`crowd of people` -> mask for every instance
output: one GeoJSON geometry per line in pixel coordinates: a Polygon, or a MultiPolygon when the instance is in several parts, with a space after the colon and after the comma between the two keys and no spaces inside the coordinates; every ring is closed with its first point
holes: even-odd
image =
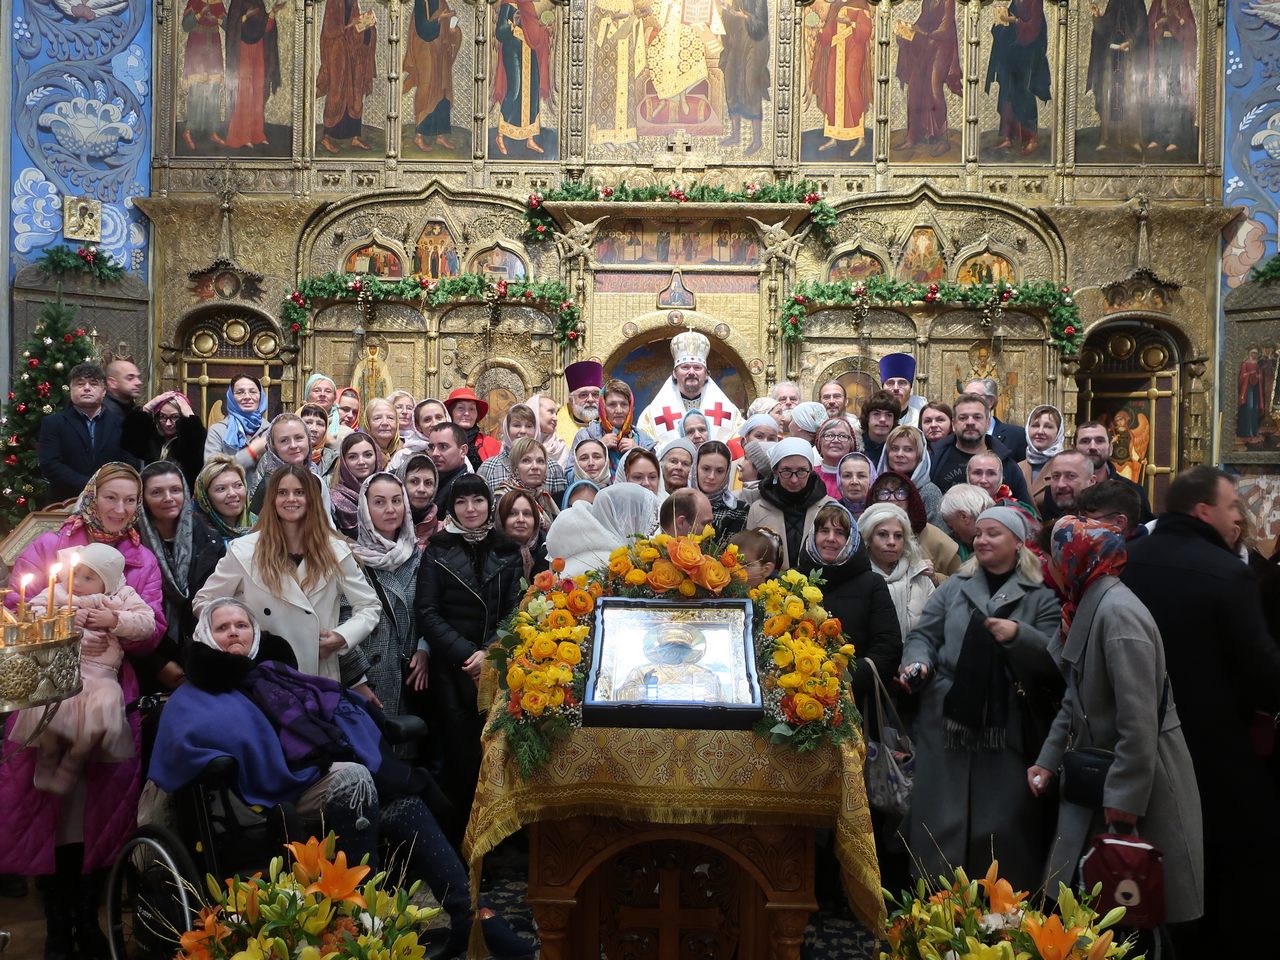
{"type": "MultiPolygon", "coordinates": [[[[184,787],[210,755],[235,756],[243,795],[251,803],[295,802],[303,813],[348,826],[350,849],[370,853],[379,837],[422,836],[411,864],[447,908],[461,953],[471,917],[469,886],[457,852],[476,789],[484,721],[476,698],[486,650],[526,583],[560,557],[569,576],[606,566],[612,551],[637,536],[714,531],[737,545],[752,586],[791,569],[822,572],[826,605],[898,700],[916,747],[914,801],[902,822],[877,814],[877,841],[886,880],[959,866],[980,877],[994,856],[1016,889],[1075,879],[1082,847],[1099,830],[1133,828],[1165,851],[1168,943],[1187,956],[1225,955],[1254,935],[1232,919],[1240,891],[1265,889],[1280,854],[1280,829],[1270,815],[1280,798],[1272,718],[1280,707],[1277,566],[1254,549],[1250,519],[1228,474],[1206,465],[1178,474],[1156,519],[1144,489],[1113,469],[1108,429],[1095,421],[1074,426],[1053,404],[1035,405],[1022,427],[996,419],[997,383],[977,378],[947,403],[915,395],[915,358],[895,353],[880,360],[882,386],[854,410],[840,382],[821,383],[812,402],[783,382],[741,412],[707,376],[708,340],[688,331],[672,339],[673,375],[642,411],[629,385],[590,360],[566,368],[567,403],[539,393],[508,407],[492,437],[481,430],[489,405],[467,387],[440,398],[366,397],[318,372],[307,380],[298,410],[277,410],[260,381],[238,374],[227,386],[221,421],[206,424],[180,392],[141,401],[144,378],[129,360],[71,369],[68,407],[42,422],[38,454],[53,500],[75,499],[63,528],[40,536],[14,562],[6,604],[15,606],[20,578],[80,551],[74,618],[82,629],[85,688],[61,721],[0,770],[0,872],[36,876],[48,918],[47,958],[106,956],[96,914],[104,873],[133,827],[144,772],[164,792],[184,787]],[[426,789],[380,740],[378,717],[420,713],[434,734],[422,762],[435,786],[426,789]],[[1089,746],[1114,755],[1096,806],[1068,802],[1056,789],[1065,754],[1089,746]],[[123,708],[143,690],[169,693],[147,770],[138,719],[123,708]],[[319,721],[302,730],[281,704],[297,697],[319,706],[319,721]]],[[[494,956],[527,956],[533,949],[487,909],[480,917],[494,956]]],[[[852,675],[856,701],[873,696],[873,671],[861,665],[852,675]]],[[[10,719],[9,741],[34,733],[30,717],[10,719]]]]}

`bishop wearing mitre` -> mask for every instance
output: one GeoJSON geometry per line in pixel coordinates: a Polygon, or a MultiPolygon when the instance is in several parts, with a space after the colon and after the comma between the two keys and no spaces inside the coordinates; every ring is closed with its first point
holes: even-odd
{"type": "Polygon", "coordinates": [[[681,436],[681,424],[686,413],[691,410],[700,410],[708,422],[709,438],[727,442],[736,432],[741,420],[740,411],[708,375],[707,360],[710,350],[710,341],[702,334],[690,329],[672,338],[673,372],[640,416],[637,427],[656,440],[659,450],[667,442],[681,436]]]}

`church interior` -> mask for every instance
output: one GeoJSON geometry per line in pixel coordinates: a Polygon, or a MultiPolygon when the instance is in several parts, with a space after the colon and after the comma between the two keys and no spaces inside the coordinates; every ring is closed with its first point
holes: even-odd
{"type": "Polygon", "coordinates": [[[1279,288],[1250,277],[1274,255],[1280,175],[1280,115],[1270,100],[1280,19],[1273,4],[1191,0],[1112,0],[1104,6],[1049,0],[815,0],[547,0],[267,3],[262,0],[103,0],[86,5],[19,3],[9,56],[7,299],[11,306],[10,362],[50,290],[34,264],[48,246],[93,244],[127,268],[120,283],[73,282],[65,289],[104,349],[139,358],[151,392],[181,388],[215,417],[228,379],[241,370],[263,377],[275,402],[293,406],[313,371],[438,397],[467,384],[489,401],[491,427],[510,403],[539,390],[562,394],[565,365],[594,357],[647,397],[661,379],[671,332],[687,326],[712,338],[712,376],[743,406],[781,380],[796,380],[807,397],[823,380],[840,379],[855,403],[875,387],[877,358],[901,350],[918,358],[918,394],[950,400],[958,383],[987,375],[1000,383],[999,418],[1019,424],[1040,401],[1109,425],[1130,475],[1158,502],[1173,473],[1194,463],[1222,463],[1241,473],[1264,540],[1280,534],[1279,288]]]}

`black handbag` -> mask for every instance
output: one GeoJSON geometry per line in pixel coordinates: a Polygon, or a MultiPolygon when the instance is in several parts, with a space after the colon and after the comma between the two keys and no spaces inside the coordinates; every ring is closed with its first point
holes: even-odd
{"type": "MultiPolygon", "coordinates": [[[[1077,805],[1096,809],[1104,807],[1104,789],[1108,773],[1115,759],[1114,751],[1094,747],[1066,750],[1062,756],[1060,790],[1062,799],[1077,805]]],[[[1167,707],[1170,685],[1166,675],[1158,710],[1157,727],[1157,737],[1162,726],[1167,707]]],[[[1072,673],[1071,686],[1073,697],[1079,698],[1079,691],[1072,673]]],[[[1089,717],[1082,713],[1087,730],[1089,717]]]]}

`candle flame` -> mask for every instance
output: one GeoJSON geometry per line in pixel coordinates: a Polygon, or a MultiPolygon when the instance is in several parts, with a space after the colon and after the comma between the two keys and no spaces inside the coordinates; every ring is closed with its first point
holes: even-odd
{"type": "Polygon", "coordinates": [[[69,562],[70,568],[74,569],[80,561],[80,556],[79,552],[74,552],[70,555],[69,562]]]}
{"type": "Polygon", "coordinates": [[[34,579],[34,574],[30,573],[26,573],[21,576],[20,581],[20,585],[24,590],[34,579]]]}
{"type": "Polygon", "coordinates": [[[56,578],[61,573],[63,566],[61,563],[54,563],[50,569],[50,578],[56,578]]]}

